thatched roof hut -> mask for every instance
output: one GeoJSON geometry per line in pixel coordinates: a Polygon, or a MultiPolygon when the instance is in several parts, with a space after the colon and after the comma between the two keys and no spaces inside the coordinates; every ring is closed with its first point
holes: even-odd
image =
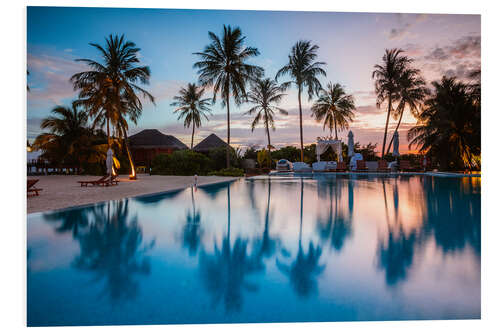
{"type": "Polygon", "coordinates": [[[131,148],[158,149],[164,149],[175,150],[188,149],[188,147],[183,143],[175,137],[171,135],[166,135],[155,129],[147,129],[129,137],[129,143],[131,148]]]}
{"type": "Polygon", "coordinates": [[[206,153],[210,151],[211,149],[223,147],[227,147],[227,143],[225,142],[216,135],[215,134],[211,134],[199,143],[193,148],[194,151],[202,153],[206,153]]]}

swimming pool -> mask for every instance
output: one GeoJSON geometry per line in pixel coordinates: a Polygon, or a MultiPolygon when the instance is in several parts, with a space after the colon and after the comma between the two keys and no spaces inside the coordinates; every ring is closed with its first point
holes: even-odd
{"type": "Polygon", "coordinates": [[[465,319],[480,318],[480,265],[481,253],[480,178],[446,178],[426,176],[381,175],[327,175],[262,177],[156,195],[143,196],[70,209],[28,215],[27,318],[29,326],[204,323],[283,322],[433,319],[465,319]]]}

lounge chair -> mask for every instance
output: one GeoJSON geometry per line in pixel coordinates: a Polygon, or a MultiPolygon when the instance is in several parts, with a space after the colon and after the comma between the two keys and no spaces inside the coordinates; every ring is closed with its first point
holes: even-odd
{"type": "Polygon", "coordinates": [[[82,187],[86,187],[90,185],[94,186],[97,185],[102,185],[109,177],[109,175],[105,175],[103,176],[97,180],[85,181],[78,181],[78,182],[81,186],[82,187]]]}
{"type": "Polygon", "coordinates": [[[355,171],[359,172],[363,172],[368,171],[366,164],[364,160],[356,160],[356,169],[355,171]]]}
{"type": "Polygon", "coordinates": [[[117,178],[118,176],[116,175],[114,175],[112,176],[101,185],[106,186],[118,185],[119,181],[117,178]]]}
{"type": "Polygon", "coordinates": [[[337,167],[337,162],[333,161],[327,161],[326,164],[326,170],[329,171],[336,171],[337,167]]]}
{"type": "Polygon", "coordinates": [[[36,188],[33,186],[40,180],[38,179],[28,179],[27,182],[27,195],[30,196],[37,196],[39,195],[39,191],[42,191],[42,189],[36,188]]]}
{"type": "Polygon", "coordinates": [[[339,172],[343,172],[347,171],[347,167],[345,162],[342,161],[337,163],[336,169],[335,171],[339,172]]]}
{"type": "Polygon", "coordinates": [[[317,161],[319,162],[315,162],[312,164],[312,168],[314,172],[323,172],[327,170],[327,162],[323,161],[317,161]]]}
{"type": "Polygon", "coordinates": [[[281,159],[276,163],[276,167],[277,171],[291,171],[292,167],[292,163],[285,159],[281,159]]]}
{"type": "Polygon", "coordinates": [[[293,164],[293,171],[296,172],[311,172],[312,170],[312,168],[307,164],[303,162],[296,162],[294,163],[293,164]]]}
{"type": "Polygon", "coordinates": [[[389,169],[387,161],[383,160],[379,160],[378,163],[377,171],[380,172],[390,172],[390,167],[389,169]]]}

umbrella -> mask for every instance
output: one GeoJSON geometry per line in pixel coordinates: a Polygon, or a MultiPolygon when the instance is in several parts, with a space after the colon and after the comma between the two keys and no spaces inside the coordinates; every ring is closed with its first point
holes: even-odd
{"type": "Polygon", "coordinates": [[[393,146],[393,156],[398,156],[400,155],[399,150],[399,135],[397,131],[396,131],[394,135],[393,146]]]}
{"type": "Polygon", "coordinates": [[[112,173],[113,161],[113,152],[110,147],[107,152],[106,165],[107,169],[107,173],[110,174],[112,173]]]}
{"type": "Polygon", "coordinates": [[[349,131],[348,136],[348,156],[350,157],[354,155],[354,142],[353,135],[352,131],[349,131]]]}

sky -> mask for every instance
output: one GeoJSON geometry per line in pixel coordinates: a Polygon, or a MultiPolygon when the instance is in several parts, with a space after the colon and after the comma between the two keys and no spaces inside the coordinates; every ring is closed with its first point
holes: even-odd
{"type": "MultiPolygon", "coordinates": [[[[420,69],[428,84],[446,75],[467,81],[467,73],[481,67],[481,24],[479,15],[311,12],[156,9],[54,7],[27,7],[27,64],[29,72],[28,83],[30,90],[27,95],[27,136],[31,142],[40,132],[40,122],[57,105],[70,105],[77,95],[68,81],[72,74],[86,70],[85,66],[74,60],[80,58],[99,59],[99,53],[89,43],[103,44],[110,34],[122,34],[140,48],[139,57],[141,64],[149,66],[151,70],[150,84],[143,87],[155,97],[156,104],[146,103],[137,125],[129,124],[129,136],[144,129],[155,128],[166,134],[174,135],[189,146],[192,129],[186,128],[173,112],[172,99],[188,82],[197,82],[197,72],[192,66],[199,58],[192,53],[201,51],[209,42],[208,31],[220,35],[224,24],[239,27],[246,38],[245,45],[258,48],[260,55],[247,61],[264,68],[266,77],[274,78],[277,71],[286,64],[292,46],[299,40],[309,40],[319,46],[317,61],[326,62],[327,77],[320,77],[320,81],[325,87],[328,82],[339,83],[354,97],[356,107],[354,120],[350,125],[355,141],[362,144],[377,143],[377,152],[381,151],[386,115],[384,106],[378,109],[375,102],[374,81],[371,76],[375,64],[381,63],[385,49],[400,48],[414,60],[413,66],[420,69]]],[[[271,143],[276,147],[300,144],[299,130],[297,88],[291,87],[280,105],[290,113],[276,116],[276,131],[271,132],[271,143]]],[[[231,145],[243,147],[267,145],[264,129],[258,126],[252,133],[250,126],[253,117],[243,113],[252,107],[248,103],[237,106],[231,103],[231,145]]],[[[213,132],[226,140],[226,112],[219,100],[212,107],[212,114],[195,133],[195,144],[213,132]]],[[[318,137],[329,135],[329,131],[311,117],[310,108],[313,102],[303,94],[304,144],[315,143],[318,137]]],[[[400,129],[400,152],[408,151],[406,133],[417,121],[406,110],[400,129]]],[[[394,131],[397,121],[390,118],[389,135],[394,131]]],[[[338,137],[347,143],[347,131],[341,131],[338,137]]],[[[211,90],[207,89],[207,98],[212,96],[211,90]]],[[[291,80],[285,76],[280,82],[291,80]]]]}

